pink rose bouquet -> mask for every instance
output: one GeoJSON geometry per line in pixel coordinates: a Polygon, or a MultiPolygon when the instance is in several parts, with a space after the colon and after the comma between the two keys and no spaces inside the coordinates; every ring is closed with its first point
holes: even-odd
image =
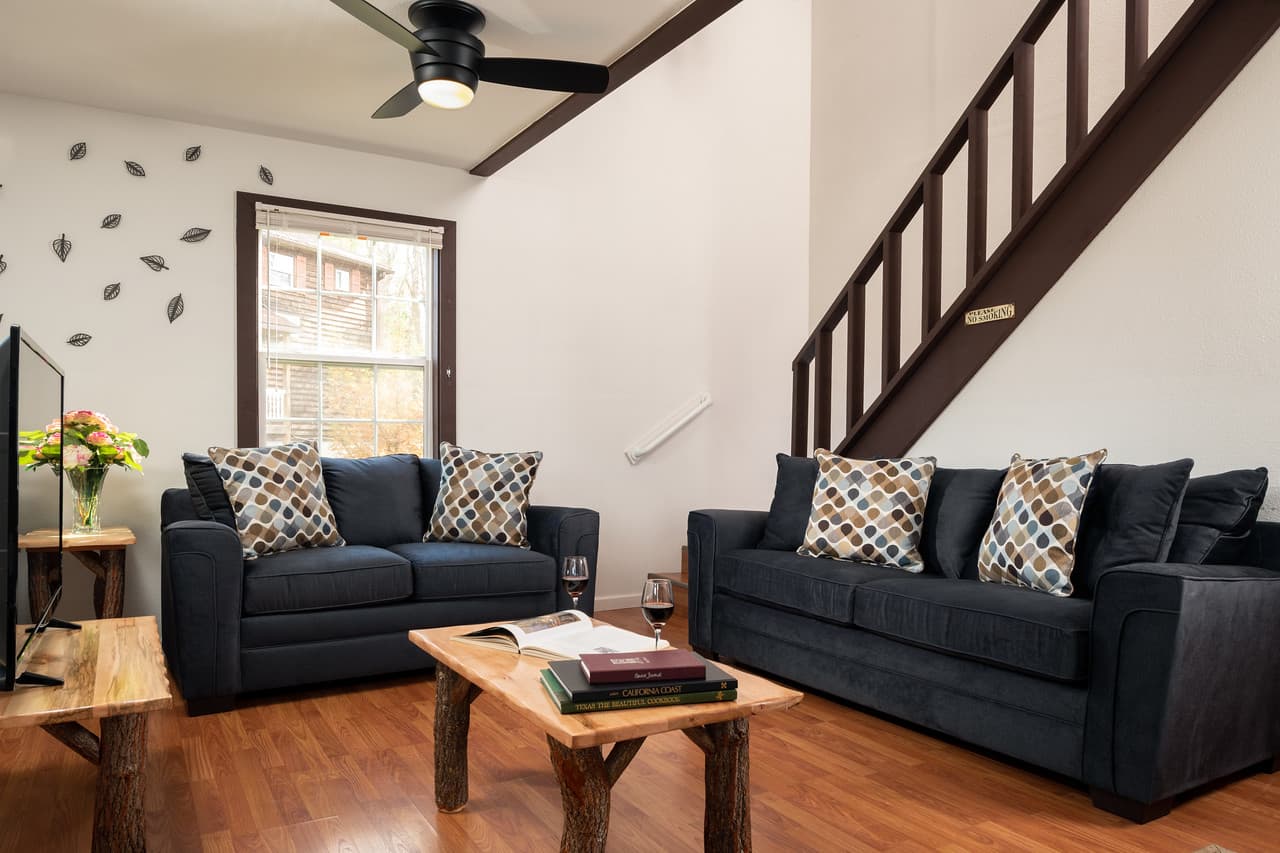
{"type": "Polygon", "coordinates": [[[20,463],[30,469],[48,465],[59,471],[72,471],[89,468],[105,468],[114,464],[142,472],[141,460],[149,455],[147,443],[136,434],[119,430],[105,414],[88,410],[72,410],[64,413],[60,421],[53,421],[40,430],[20,432],[20,463]]]}

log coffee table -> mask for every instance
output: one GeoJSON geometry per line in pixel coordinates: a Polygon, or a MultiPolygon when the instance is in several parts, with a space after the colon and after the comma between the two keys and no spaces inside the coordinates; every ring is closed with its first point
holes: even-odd
{"type": "Polygon", "coordinates": [[[19,686],[11,693],[0,693],[0,728],[39,727],[98,767],[92,846],[94,853],[138,852],[146,850],[143,800],[148,712],[171,706],[173,701],[155,616],[131,618],[82,621],[80,631],[51,629],[33,641],[24,668],[66,680],[61,687],[19,686]],[[80,723],[92,719],[100,720],[101,738],[80,723]]]}
{"type": "Polygon", "coordinates": [[[436,659],[435,793],[438,810],[449,813],[461,811],[468,799],[467,744],[471,702],[483,692],[492,695],[546,734],[565,809],[561,851],[604,851],[608,828],[610,790],[648,736],[680,729],[705,753],[704,849],[708,851],[750,851],[751,843],[748,773],[748,718],[757,713],[787,708],[801,701],[803,694],[754,675],[723,666],[740,681],[736,701],[563,715],[552,705],[538,677],[547,661],[453,641],[454,637],[488,625],[468,625],[410,631],[410,640],[436,659]],[[606,758],[601,745],[614,744],[606,758]]]}

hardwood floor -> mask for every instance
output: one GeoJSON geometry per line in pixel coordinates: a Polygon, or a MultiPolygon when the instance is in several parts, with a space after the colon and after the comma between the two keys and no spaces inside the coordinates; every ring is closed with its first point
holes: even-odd
{"type": "MultiPolygon", "coordinates": [[[[192,719],[175,710],[152,715],[147,802],[149,846],[152,851],[537,851],[557,849],[561,822],[560,797],[543,738],[483,695],[473,707],[470,746],[470,804],[460,815],[436,814],[432,786],[433,681],[423,675],[261,697],[233,712],[192,719]]],[[[1214,843],[1239,853],[1280,849],[1280,774],[1249,776],[1182,803],[1166,818],[1140,827],[1094,809],[1081,789],[820,697],[809,696],[793,709],[752,720],[751,772],[754,840],[756,851],[1196,850],[1214,843]]],[[[95,768],[44,733],[24,730],[0,733],[0,851],[80,851],[89,849],[95,768]]],[[[610,851],[697,851],[702,843],[702,755],[683,735],[675,733],[650,738],[613,790],[610,851]]],[[[610,612],[608,619],[636,630],[646,630],[638,610],[610,612]]],[[[688,626],[679,619],[664,633],[682,643],[688,626]]]]}

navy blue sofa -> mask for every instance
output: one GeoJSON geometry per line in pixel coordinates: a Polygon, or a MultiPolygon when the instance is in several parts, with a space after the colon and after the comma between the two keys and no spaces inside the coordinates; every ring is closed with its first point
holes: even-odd
{"type": "Polygon", "coordinates": [[[559,559],[568,555],[587,555],[594,576],[578,607],[593,613],[599,515],[590,509],[531,506],[528,521],[531,549],[466,543],[422,542],[439,487],[440,462],[405,453],[359,460],[322,459],[327,494],[346,546],[302,549],[244,561],[229,505],[219,508],[203,498],[221,488],[211,467],[198,457],[186,456],[189,488],[165,490],[162,499],[162,636],[164,651],[192,715],[230,709],[237,694],[355,677],[431,668],[434,661],[407,640],[410,629],[523,618],[572,606],[559,581],[559,559]]]}
{"type": "MultiPolygon", "coordinates": [[[[771,540],[765,511],[695,510],[688,518],[691,642],[702,654],[743,664],[1086,783],[1096,805],[1141,823],[1166,814],[1179,794],[1254,765],[1272,768],[1280,749],[1280,525],[1239,519],[1238,529],[1212,532],[1233,564],[1151,562],[1106,566],[1080,584],[1077,595],[1067,598],[977,581],[977,552],[1003,472],[938,470],[928,501],[922,545],[926,571],[917,575],[882,567],[798,555],[771,540]]],[[[1203,550],[1194,540],[1210,531],[1193,516],[1223,510],[1204,494],[1215,478],[1196,478],[1187,488],[1174,554],[1203,550]]]]}

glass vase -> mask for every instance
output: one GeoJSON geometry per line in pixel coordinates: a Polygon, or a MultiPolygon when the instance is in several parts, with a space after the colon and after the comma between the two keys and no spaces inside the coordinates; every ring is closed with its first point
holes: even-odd
{"type": "Polygon", "coordinates": [[[99,513],[101,494],[109,468],[103,467],[85,467],[65,470],[65,475],[72,488],[74,500],[72,534],[89,534],[101,532],[99,513]]]}

